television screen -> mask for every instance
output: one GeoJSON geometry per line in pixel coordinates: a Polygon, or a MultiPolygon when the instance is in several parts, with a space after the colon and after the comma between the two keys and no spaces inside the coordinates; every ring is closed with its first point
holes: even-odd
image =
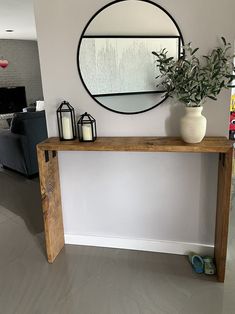
{"type": "Polygon", "coordinates": [[[25,89],[25,87],[21,86],[19,87],[12,87],[6,88],[4,87],[0,88],[0,114],[22,112],[22,109],[26,107],[27,105],[25,89]]]}

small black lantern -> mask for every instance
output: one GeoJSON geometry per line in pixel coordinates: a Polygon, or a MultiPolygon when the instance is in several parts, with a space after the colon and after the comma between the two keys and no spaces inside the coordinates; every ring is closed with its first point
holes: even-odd
{"type": "Polygon", "coordinates": [[[63,101],[57,110],[57,118],[59,133],[60,141],[73,140],[76,138],[76,133],[75,114],[74,109],[68,102],[64,101],[63,101]]]}
{"type": "Polygon", "coordinates": [[[96,124],[96,120],[89,114],[86,111],[80,118],[78,122],[78,136],[80,141],[85,142],[91,142],[96,140],[97,136],[96,124]]]}

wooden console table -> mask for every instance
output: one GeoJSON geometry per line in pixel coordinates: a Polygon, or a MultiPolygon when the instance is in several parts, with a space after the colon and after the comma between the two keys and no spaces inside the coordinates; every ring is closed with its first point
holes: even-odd
{"type": "Polygon", "coordinates": [[[40,181],[45,233],[47,255],[49,263],[53,263],[56,257],[64,246],[64,234],[62,212],[58,163],[57,151],[117,151],[140,152],[167,152],[190,153],[219,153],[218,181],[216,221],[215,232],[215,256],[218,281],[224,282],[225,274],[228,231],[230,202],[231,184],[232,169],[233,147],[232,143],[224,137],[214,137],[206,138],[199,144],[187,144],[178,138],[158,137],[100,137],[94,142],[66,141],[62,142],[57,138],[50,138],[38,145],[37,149],[39,165],[40,181]]]}

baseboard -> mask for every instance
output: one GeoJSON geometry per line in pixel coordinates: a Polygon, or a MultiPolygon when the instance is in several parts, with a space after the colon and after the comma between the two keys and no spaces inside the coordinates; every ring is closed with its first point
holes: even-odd
{"type": "Polygon", "coordinates": [[[101,247],[114,248],[133,250],[147,251],[163,253],[167,253],[183,255],[187,255],[191,251],[196,252],[202,255],[213,255],[214,249],[214,245],[207,245],[203,244],[182,242],[170,241],[166,241],[139,239],[132,239],[113,237],[88,236],[69,234],[65,234],[65,243],[67,244],[80,245],[101,247]]]}

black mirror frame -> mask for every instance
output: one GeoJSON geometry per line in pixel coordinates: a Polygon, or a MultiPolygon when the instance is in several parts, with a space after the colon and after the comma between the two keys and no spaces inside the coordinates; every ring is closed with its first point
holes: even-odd
{"type": "MultiPolygon", "coordinates": [[[[129,0],[116,0],[109,3],[101,8],[90,18],[85,27],[80,37],[78,45],[77,54],[77,66],[79,75],[83,85],[88,93],[92,98],[95,101],[101,106],[106,109],[113,112],[120,114],[130,115],[143,113],[153,109],[155,108],[165,101],[168,97],[164,97],[161,101],[149,108],[141,111],[133,112],[123,112],[112,109],[106,106],[97,100],[91,93],[85,83],[82,76],[79,61],[79,53],[82,40],[87,29],[90,24],[95,17],[104,10],[110,6],[117,3],[127,1],[129,0]]],[[[177,29],[178,30],[181,43],[184,45],[184,41],[182,33],[178,25],[175,20],[168,11],[161,6],[152,1],[148,0],[136,0],[139,1],[146,2],[155,6],[162,10],[172,21],[177,29]]]]}

